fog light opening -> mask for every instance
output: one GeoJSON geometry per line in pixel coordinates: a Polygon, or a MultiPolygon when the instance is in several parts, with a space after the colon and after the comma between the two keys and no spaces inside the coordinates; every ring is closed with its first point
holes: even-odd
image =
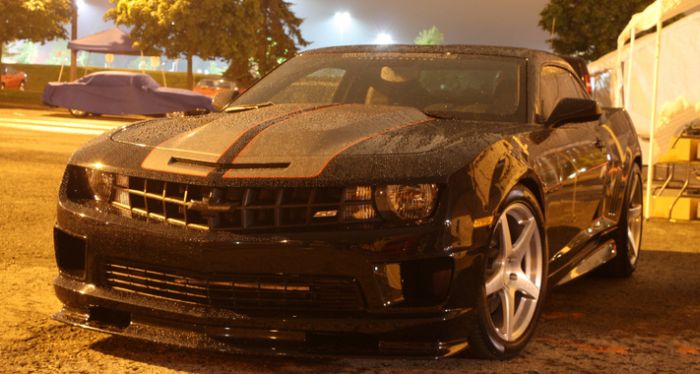
{"type": "Polygon", "coordinates": [[[83,279],[85,275],[86,253],[86,241],[84,237],[72,235],[56,227],[54,230],[54,242],[55,254],[59,270],[63,273],[75,277],[83,279]]]}
{"type": "Polygon", "coordinates": [[[453,259],[449,257],[394,263],[375,264],[372,269],[385,307],[435,306],[445,301],[448,294],[452,279],[453,265],[453,259]]]}

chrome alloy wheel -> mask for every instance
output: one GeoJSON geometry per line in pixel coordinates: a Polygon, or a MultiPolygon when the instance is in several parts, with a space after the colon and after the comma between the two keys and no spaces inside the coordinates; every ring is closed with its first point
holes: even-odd
{"type": "Polygon", "coordinates": [[[490,313],[488,319],[499,338],[506,342],[514,342],[524,334],[532,322],[541,296],[544,273],[542,242],[537,220],[529,206],[518,202],[508,206],[499,218],[494,231],[492,246],[494,253],[490,259],[486,270],[485,293],[487,305],[490,313]]]}
{"type": "Polygon", "coordinates": [[[635,265],[639,254],[639,250],[641,246],[642,222],[642,203],[643,199],[641,181],[639,174],[634,173],[631,181],[630,192],[627,209],[627,240],[628,258],[631,265],[635,265]]]}

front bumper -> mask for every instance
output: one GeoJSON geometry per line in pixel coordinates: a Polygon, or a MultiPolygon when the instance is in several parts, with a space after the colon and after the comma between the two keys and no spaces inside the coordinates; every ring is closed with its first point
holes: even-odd
{"type": "Polygon", "coordinates": [[[383,354],[412,355],[432,357],[452,355],[466,347],[465,330],[472,308],[469,295],[475,293],[468,284],[480,284],[471,277],[476,255],[435,250],[441,246],[439,227],[345,234],[343,238],[327,233],[308,233],[301,236],[272,235],[257,237],[220,233],[195,232],[158,223],[146,223],[111,214],[96,215],[93,210],[65,201],[59,204],[57,231],[83,238],[86,247],[83,274],[62,270],[54,283],[56,294],[65,307],[53,317],[58,321],[94,330],[181,346],[222,351],[306,355],[330,354],[357,355],[383,354]],[[104,283],[104,264],[114,259],[173,268],[185,268],[206,273],[279,274],[288,273],[332,276],[352,278],[361,290],[362,307],[356,310],[327,311],[222,308],[218,306],[183,302],[115,289],[104,283]],[[377,264],[419,262],[450,258],[455,263],[451,270],[446,292],[439,301],[400,307],[388,305],[375,271],[377,264]],[[370,250],[379,243],[399,242],[408,245],[396,254],[370,250]]]}
{"type": "Polygon", "coordinates": [[[438,357],[450,356],[459,352],[467,346],[466,340],[454,333],[463,328],[469,315],[469,308],[441,313],[437,315],[420,315],[389,318],[384,316],[359,315],[352,317],[297,317],[281,318],[244,315],[233,312],[208,308],[189,308],[185,310],[175,303],[156,302],[145,297],[117,295],[110,291],[58,276],[54,284],[56,294],[64,305],[63,309],[52,317],[58,321],[91,330],[188,348],[214,350],[224,352],[284,355],[356,355],[365,356],[378,354],[387,355],[438,357]]]}

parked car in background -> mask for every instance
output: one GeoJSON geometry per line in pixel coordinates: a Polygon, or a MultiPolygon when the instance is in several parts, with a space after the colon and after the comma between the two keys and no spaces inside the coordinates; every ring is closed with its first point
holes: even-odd
{"type": "Polygon", "coordinates": [[[587,66],[587,61],[584,59],[579,57],[562,55],[561,57],[569,63],[572,67],[578,76],[583,82],[587,92],[590,94],[592,93],[591,77],[588,71],[587,66]]]}
{"type": "Polygon", "coordinates": [[[192,90],[194,91],[207,96],[212,97],[216,96],[218,93],[226,91],[240,91],[237,85],[235,82],[223,79],[201,79],[192,90]]]}
{"type": "Polygon", "coordinates": [[[3,69],[2,74],[0,74],[0,90],[16,90],[25,91],[28,77],[26,73],[15,69],[9,66],[4,66],[3,69]]]}
{"type": "MultiPolygon", "coordinates": [[[[64,306],[54,319],[93,330],[184,346],[236,352],[320,354],[324,353],[450,356],[468,348],[473,356],[503,360],[518,354],[532,339],[548,290],[598,268],[618,277],[630,276],[638,262],[641,237],[642,191],[638,137],[624,109],[607,109],[603,115],[567,62],[552,54],[524,49],[465,46],[417,46],[343,47],[308,51],[275,69],[225,109],[226,114],[143,121],[100,136],[71,156],[61,184],[54,243],[59,275],[54,282],[55,292],[64,306]]],[[[579,296],[595,303],[593,287],[579,296]]]]}
{"type": "Polygon", "coordinates": [[[104,114],[121,115],[132,114],[158,116],[176,113],[181,114],[185,113],[190,114],[214,111],[211,98],[189,90],[161,87],[153,78],[146,74],[126,72],[99,72],[84,76],[76,81],[67,83],[51,82],[44,89],[43,100],[46,105],[67,108],[74,116],[84,116],[90,114],[104,114]]]}

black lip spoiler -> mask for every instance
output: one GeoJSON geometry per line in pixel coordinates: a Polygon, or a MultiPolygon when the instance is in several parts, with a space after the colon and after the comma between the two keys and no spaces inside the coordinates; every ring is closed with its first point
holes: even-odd
{"type": "Polygon", "coordinates": [[[220,163],[176,157],[171,157],[168,163],[171,164],[178,163],[182,163],[194,165],[213,167],[219,169],[283,169],[289,167],[291,163],[287,162],[283,163],[220,163]]]}

